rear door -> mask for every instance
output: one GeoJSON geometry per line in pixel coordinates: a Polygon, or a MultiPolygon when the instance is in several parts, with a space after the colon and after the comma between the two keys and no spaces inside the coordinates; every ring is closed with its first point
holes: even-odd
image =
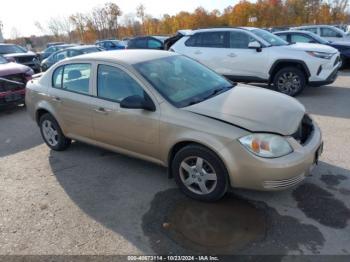
{"type": "Polygon", "coordinates": [[[79,138],[92,138],[92,127],[91,80],[91,71],[92,65],[88,63],[79,63],[75,64],[69,64],[59,67],[54,71],[52,81],[52,88],[49,89],[50,98],[60,124],[66,135],[70,137],[79,138]]]}
{"type": "Polygon", "coordinates": [[[190,57],[204,64],[210,68],[223,75],[230,75],[234,74],[236,70],[232,66],[230,62],[234,54],[231,54],[231,51],[228,47],[228,39],[229,31],[216,31],[214,32],[200,32],[195,34],[185,41],[185,47],[181,48],[181,52],[185,55],[190,57]]]}

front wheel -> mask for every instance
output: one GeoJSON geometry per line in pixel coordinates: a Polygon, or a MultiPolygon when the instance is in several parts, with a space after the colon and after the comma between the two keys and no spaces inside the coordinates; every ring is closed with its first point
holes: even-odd
{"type": "Polygon", "coordinates": [[[195,199],[205,201],[212,201],[219,200],[226,193],[228,186],[228,175],[225,167],[220,158],[212,151],[204,147],[197,145],[189,145],[180,150],[175,156],[171,167],[176,182],[180,189],[188,196],[195,199]]]}
{"type": "Polygon", "coordinates": [[[302,92],[306,85],[306,81],[304,73],[299,69],[295,67],[285,67],[287,68],[283,68],[277,72],[274,78],[273,82],[275,90],[290,96],[295,96],[302,92]]]}

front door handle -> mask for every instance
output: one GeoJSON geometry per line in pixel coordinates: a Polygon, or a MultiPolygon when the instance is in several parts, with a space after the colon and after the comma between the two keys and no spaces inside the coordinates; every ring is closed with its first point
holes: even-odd
{"type": "Polygon", "coordinates": [[[101,114],[107,115],[111,110],[110,109],[106,109],[102,107],[98,107],[100,108],[95,108],[94,111],[101,114]]]}
{"type": "Polygon", "coordinates": [[[237,56],[235,53],[231,53],[227,55],[229,56],[227,57],[229,57],[233,58],[237,56]]]}
{"type": "Polygon", "coordinates": [[[194,54],[198,55],[202,54],[202,52],[198,50],[199,51],[195,51],[194,54]]]}
{"type": "Polygon", "coordinates": [[[54,98],[53,96],[53,101],[61,103],[62,101],[60,97],[55,96],[54,98]]]}

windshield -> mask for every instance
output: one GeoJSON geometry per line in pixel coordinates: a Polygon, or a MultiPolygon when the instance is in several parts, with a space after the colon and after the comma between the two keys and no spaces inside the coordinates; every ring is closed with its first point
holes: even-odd
{"type": "Polygon", "coordinates": [[[251,31],[251,32],[255,34],[267,42],[272,46],[279,46],[288,45],[288,42],[285,41],[279,37],[265,30],[259,29],[255,29],[251,31]]]}
{"type": "Polygon", "coordinates": [[[203,101],[228,90],[233,86],[231,82],[202,65],[186,57],[176,55],[178,56],[173,56],[149,61],[136,64],[134,67],[158,92],[164,96],[164,98],[176,107],[185,107],[203,101]]]}
{"type": "Polygon", "coordinates": [[[25,49],[19,46],[15,45],[0,45],[0,54],[4,54],[19,53],[25,53],[26,51],[25,49]]]}
{"type": "Polygon", "coordinates": [[[8,62],[4,57],[0,56],[0,64],[4,64],[8,62]]]}
{"type": "Polygon", "coordinates": [[[316,34],[315,34],[311,32],[309,32],[312,37],[317,40],[317,42],[321,43],[322,44],[328,44],[331,42],[329,41],[328,41],[321,37],[316,34]]]}

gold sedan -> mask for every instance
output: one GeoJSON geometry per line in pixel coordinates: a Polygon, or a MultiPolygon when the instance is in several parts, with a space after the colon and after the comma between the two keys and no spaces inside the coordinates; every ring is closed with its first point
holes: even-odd
{"type": "Polygon", "coordinates": [[[35,79],[27,85],[26,104],[31,117],[38,123],[44,140],[52,150],[66,150],[73,139],[146,160],[168,167],[170,177],[174,177],[176,182],[183,192],[189,196],[201,200],[216,200],[222,197],[230,186],[242,188],[262,190],[279,190],[293,186],[302,181],[316,162],[322,151],[322,139],[319,127],[305,112],[305,108],[295,99],[279,93],[256,87],[232,83],[206,67],[186,57],[171,52],[144,50],[128,50],[90,54],[62,61],[51,68],[39,79],[35,79]]]}

